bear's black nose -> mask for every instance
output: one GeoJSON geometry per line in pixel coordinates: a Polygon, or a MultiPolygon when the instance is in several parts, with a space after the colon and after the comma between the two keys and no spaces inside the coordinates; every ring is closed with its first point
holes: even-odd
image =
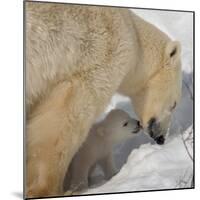
{"type": "Polygon", "coordinates": [[[165,140],[164,136],[160,136],[155,138],[156,143],[160,145],[164,144],[165,140]]]}

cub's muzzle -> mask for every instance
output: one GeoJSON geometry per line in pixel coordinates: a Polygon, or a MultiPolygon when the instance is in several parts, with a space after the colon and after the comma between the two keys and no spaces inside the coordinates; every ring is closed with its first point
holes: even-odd
{"type": "Polygon", "coordinates": [[[137,121],[135,129],[131,132],[134,133],[138,133],[142,128],[142,127],[139,121],[137,121]]]}

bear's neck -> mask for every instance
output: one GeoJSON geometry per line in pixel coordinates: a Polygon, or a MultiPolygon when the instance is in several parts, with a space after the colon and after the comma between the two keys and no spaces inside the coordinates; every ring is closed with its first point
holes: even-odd
{"type": "Polygon", "coordinates": [[[119,92],[128,96],[133,96],[145,86],[150,78],[162,65],[161,61],[163,60],[163,55],[166,45],[166,43],[170,40],[168,36],[157,28],[151,24],[145,21],[141,18],[138,16],[134,14],[132,14],[133,27],[136,31],[138,42],[138,60],[135,67],[132,67],[122,83],[119,89],[119,92]],[[132,88],[130,91],[130,87],[132,88]],[[134,81],[133,79],[134,76],[134,81]]]}

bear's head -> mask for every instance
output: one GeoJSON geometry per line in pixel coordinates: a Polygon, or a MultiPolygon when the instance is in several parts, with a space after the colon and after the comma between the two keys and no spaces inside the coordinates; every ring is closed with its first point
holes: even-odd
{"type": "Polygon", "coordinates": [[[163,144],[170,124],[171,115],[180,100],[181,94],[181,84],[182,80],[181,75],[180,47],[179,43],[175,41],[168,41],[163,49],[161,53],[161,57],[160,61],[156,63],[153,67],[148,68],[148,61],[150,58],[146,59],[147,63],[142,63],[146,66],[145,69],[149,68],[148,69],[148,73],[146,73],[146,78],[140,88],[136,91],[132,97],[133,102],[136,113],[140,119],[142,125],[147,133],[159,144],[163,144]]]}

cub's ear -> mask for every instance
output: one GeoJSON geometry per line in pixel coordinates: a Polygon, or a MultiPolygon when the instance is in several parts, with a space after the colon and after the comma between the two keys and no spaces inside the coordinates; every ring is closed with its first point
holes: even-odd
{"type": "Polygon", "coordinates": [[[181,46],[179,42],[177,41],[172,41],[168,42],[168,43],[165,50],[165,56],[166,60],[170,63],[168,64],[174,64],[179,60],[181,51],[181,46]]]}

